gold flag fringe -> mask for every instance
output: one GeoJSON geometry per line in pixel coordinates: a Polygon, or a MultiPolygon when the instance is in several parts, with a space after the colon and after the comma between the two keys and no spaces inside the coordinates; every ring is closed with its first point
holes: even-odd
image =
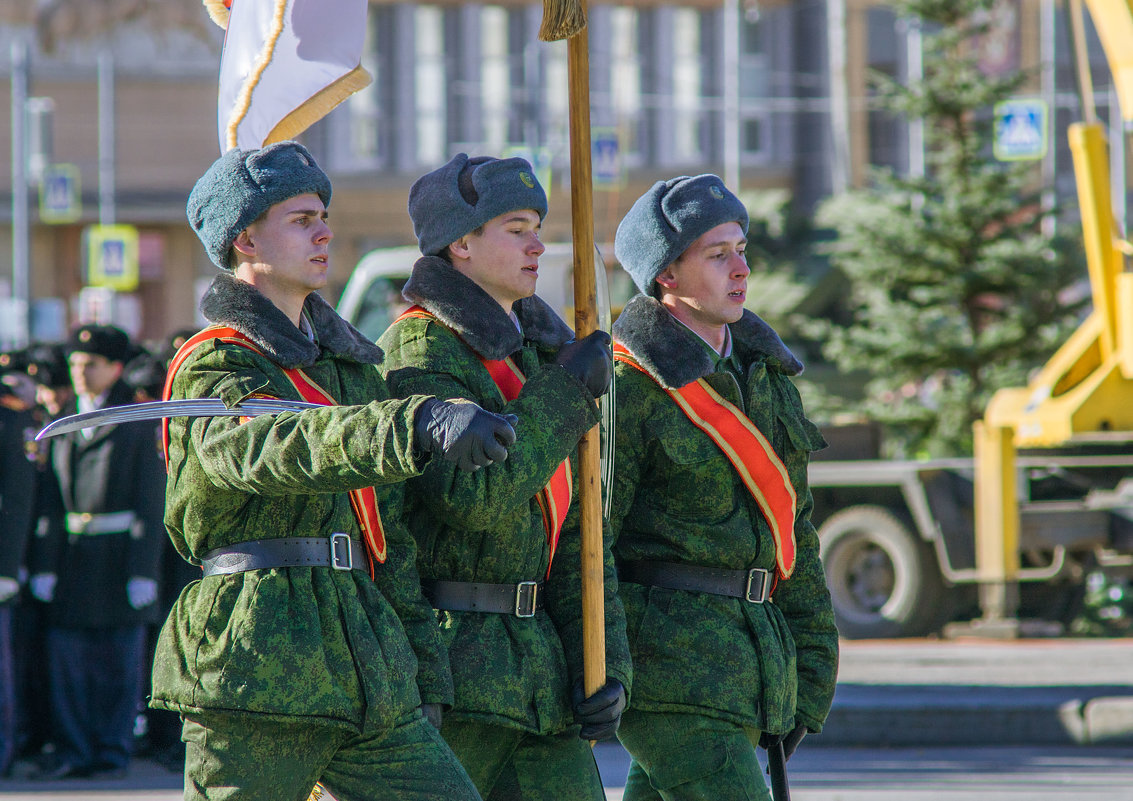
{"type": "Polygon", "coordinates": [[[227,6],[224,0],[203,0],[203,3],[212,21],[222,28],[226,30],[227,28],[230,15],[230,10],[227,6]]]}
{"type": "Polygon", "coordinates": [[[287,0],[276,0],[270,30],[263,48],[258,56],[251,72],[240,91],[226,127],[226,151],[237,147],[237,133],[239,125],[249,110],[253,92],[274,54],[275,46],[284,29],[287,0]]]}
{"type": "Polygon", "coordinates": [[[263,142],[263,146],[294,138],[327,114],[351,95],[369,85],[372,81],[370,74],[363,68],[359,66],[314,94],[276,124],[263,142]]]}

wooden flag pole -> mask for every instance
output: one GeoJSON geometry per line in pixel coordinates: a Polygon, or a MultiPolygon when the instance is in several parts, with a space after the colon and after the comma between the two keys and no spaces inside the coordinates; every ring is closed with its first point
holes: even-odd
{"type": "MultiPolygon", "coordinates": [[[[575,323],[576,338],[581,339],[598,329],[592,184],[588,30],[583,27],[568,39],[569,129],[570,152],[575,323]]],[[[582,593],[584,688],[588,697],[606,684],[602,505],[600,471],[600,429],[597,425],[584,435],[578,446],[578,473],[581,533],[581,589],[582,593]]]]}

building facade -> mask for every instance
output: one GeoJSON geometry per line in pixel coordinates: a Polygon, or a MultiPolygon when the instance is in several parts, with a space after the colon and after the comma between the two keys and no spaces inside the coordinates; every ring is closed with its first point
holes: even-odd
{"type": "MultiPolygon", "coordinates": [[[[763,0],[660,3],[592,4],[589,9],[591,116],[595,140],[595,239],[607,244],[630,203],[655,179],[715,171],[747,191],[786,191],[804,211],[841,186],[862,184],[871,165],[917,170],[917,131],[872,107],[869,70],[906,78],[917,70],[917,33],[876,0],[763,0]]],[[[83,317],[112,315],[138,335],[154,340],[198,321],[195,302],[214,271],[184,220],[184,202],[194,181],[216,157],[216,80],[223,35],[199,5],[184,0],[58,0],[46,15],[27,2],[0,5],[0,152],[11,151],[15,59],[5,59],[19,41],[27,45],[27,94],[52,100],[50,161],[75,164],[81,177],[82,211],[75,222],[48,225],[38,214],[35,185],[29,185],[31,334],[49,340],[83,317]],[[112,302],[86,287],[84,230],[108,215],[105,186],[108,174],[114,186],[109,217],[140,229],[140,279],[137,291],[112,302]],[[109,98],[113,147],[100,146],[100,114],[109,98]]],[[[370,3],[364,65],[375,80],[302,136],[334,181],[332,301],[358,258],[371,248],[413,243],[405,202],[411,181],[457,153],[523,154],[532,159],[549,191],[546,241],[570,240],[570,212],[566,45],[538,41],[541,3],[370,3]]],[[[1005,0],[1001,39],[992,49],[1009,65],[1035,70],[1034,90],[1048,96],[1056,109],[1052,156],[1044,165],[1064,194],[1074,189],[1064,145],[1066,122],[1076,116],[1067,49],[1044,27],[1054,0],[1005,0]]],[[[0,296],[10,295],[14,278],[13,225],[0,228],[0,296]]],[[[12,222],[12,164],[0,160],[0,218],[12,222]]],[[[1098,86],[1106,86],[1104,59],[1098,58],[1098,86]]]]}

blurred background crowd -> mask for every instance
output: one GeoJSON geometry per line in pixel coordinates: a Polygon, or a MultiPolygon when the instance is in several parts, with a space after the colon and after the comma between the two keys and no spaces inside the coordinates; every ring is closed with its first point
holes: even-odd
{"type": "Polygon", "coordinates": [[[192,331],[175,331],[165,342],[134,342],[122,329],[107,325],[85,325],[74,329],[64,343],[36,343],[25,349],[0,353],[0,777],[55,778],[124,775],[130,758],[143,753],[179,772],[184,764],[179,721],[175,714],[145,709],[153,647],[159,628],[183,587],[197,571],[176,553],[163,528],[165,478],[160,421],[106,425],[36,441],[36,434],[51,421],[79,412],[160,398],[169,361],[192,331]]]}

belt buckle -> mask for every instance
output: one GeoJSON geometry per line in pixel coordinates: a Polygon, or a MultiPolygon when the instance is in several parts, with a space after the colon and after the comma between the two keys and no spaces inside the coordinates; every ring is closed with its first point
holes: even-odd
{"type": "Polygon", "coordinates": [[[768,593],[770,572],[768,570],[759,568],[754,568],[748,571],[748,575],[744,597],[746,601],[753,603],[764,603],[767,599],[768,593]],[[753,596],[753,582],[758,574],[760,580],[757,593],[753,596]]]}
{"type": "Polygon", "coordinates": [[[344,571],[349,571],[353,569],[352,549],[349,535],[345,533],[333,533],[330,538],[330,546],[329,550],[330,562],[331,567],[335,570],[344,571]],[[344,543],[345,559],[340,558],[338,545],[339,541],[344,543]]]}
{"type": "Polygon", "coordinates": [[[523,581],[516,584],[515,606],[514,613],[517,618],[530,618],[535,616],[538,585],[537,581],[523,581]],[[524,602],[525,595],[529,601],[526,605],[524,602]]]}

